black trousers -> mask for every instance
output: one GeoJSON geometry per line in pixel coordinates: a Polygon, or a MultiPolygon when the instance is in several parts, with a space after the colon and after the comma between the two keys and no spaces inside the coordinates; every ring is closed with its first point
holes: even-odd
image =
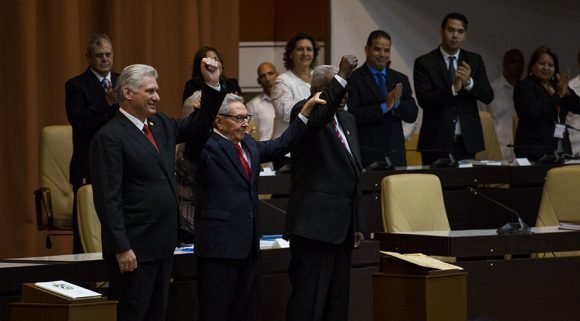
{"type": "Polygon", "coordinates": [[[199,312],[199,321],[253,321],[255,317],[256,302],[255,297],[259,258],[257,252],[252,250],[248,257],[243,259],[211,258],[197,256],[198,288],[199,312]]]}
{"type": "Polygon", "coordinates": [[[136,271],[121,274],[115,257],[105,258],[110,275],[109,290],[109,299],[118,300],[117,311],[117,320],[122,321],[162,321],[166,319],[170,280],[172,269],[172,257],[144,263],[139,262],[136,271]]]}
{"type": "Polygon", "coordinates": [[[353,237],[349,234],[344,242],[338,245],[316,241],[294,235],[290,235],[290,246],[291,258],[289,270],[289,276],[292,288],[287,310],[287,321],[348,321],[348,315],[351,261],[353,245],[353,237]]]}

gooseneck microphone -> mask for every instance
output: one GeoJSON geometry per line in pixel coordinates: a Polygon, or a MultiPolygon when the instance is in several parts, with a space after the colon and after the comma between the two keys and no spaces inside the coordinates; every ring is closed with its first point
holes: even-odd
{"type": "Polygon", "coordinates": [[[391,169],[395,168],[387,152],[374,148],[366,146],[361,145],[359,149],[369,151],[381,156],[382,157],[384,157],[384,161],[376,161],[367,166],[365,169],[376,170],[384,170],[391,169]]]}
{"type": "Polygon", "coordinates": [[[494,199],[482,193],[473,187],[469,186],[468,189],[475,195],[479,195],[484,199],[506,210],[515,215],[517,219],[518,223],[508,223],[501,227],[496,230],[497,234],[501,235],[520,234],[532,234],[530,226],[525,223],[517,211],[494,199]]]}

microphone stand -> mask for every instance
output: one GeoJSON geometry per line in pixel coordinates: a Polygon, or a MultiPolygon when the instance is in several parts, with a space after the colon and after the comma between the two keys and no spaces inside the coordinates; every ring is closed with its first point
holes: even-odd
{"type": "Polygon", "coordinates": [[[472,187],[467,187],[474,195],[478,195],[490,202],[512,213],[517,217],[518,223],[508,223],[501,227],[496,230],[498,235],[523,234],[532,234],[530,226],[525,223],[517,211],[490,197],[480,192],[476,189],[472,187]]]}

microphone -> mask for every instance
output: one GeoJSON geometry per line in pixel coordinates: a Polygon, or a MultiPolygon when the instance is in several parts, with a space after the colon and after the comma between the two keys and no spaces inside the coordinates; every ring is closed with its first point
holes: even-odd
{"type": "Polygon", "coordinates": [[[475,195],[479,195],[484,199],[506,210],[515,215],[518,221],[517,223],[508,223],[501,227],[496,230],[497,234],[501,235],[524,234],[532,234],[530,226],[525,223],[517,211],[494,199],[480,192],[474,187],[468,186],[468,189],[475,195]]]}
{"type": "Polygon", "coordinates": [[[395,168],[387,152],[374,148],[366,146],[359,146],[361,150],[364,150],[372,152],[381,156],[384,157],[384,161],[375,161],[366,167],[365,169],[376,170],[386,170],[395,168]]]}
{"type": "Polygon", "coordinates": [[[458,163],[454,156],[453,155],[450,150],[444,149],[418,149],[414,150],[406,150],[409,151],[416,151],[422,153],[443,153],[448,155],[448,157],[447,158],[443,157],[436,160],[431,164],[429,164],[431,168],[440,168],[453,167],[457,167],[458,163]]]}
{"type": "Polygon", "coordinates": [[[260,202],[275,210],[277,212],[285,215],[288,213],[285,210],[277,206],[270,203],[263,199],[259,199],[260,202]]]}

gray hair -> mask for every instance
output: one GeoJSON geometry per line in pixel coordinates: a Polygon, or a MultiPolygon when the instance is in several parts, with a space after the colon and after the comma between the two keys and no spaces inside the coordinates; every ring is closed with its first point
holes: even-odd
{"type": "Polygon", "coordinates": [[[142,64],[133,64],[135,65],[130,65],[124,68],[118,78],[115,89],[115,93],[118,103],[121,104],[125,101],[124,93],[123,92],[123,88],[128,87],[132,91],[137,91],[142,84],[143,78],[148,77],[152,77],[157,79],[158,75],[156,69],[150,66],[142,64]]]}
{"type": "Polygon", "coordinates": [[[107,42],[112,46],[112,42],[110,38],[107,34],[103,33],[94,33],[89,39],[87,43],[86,55],[89,57],[92,56],[93,50],[93,46],[101,46],[105,40],[107,42]]]}
{"type": "Polygon", "coordinates": [[[338,73],[338,67],[331,65],[320,65],[313,70],[312,76],[311,83],[313,87],[327,86],[335,75],[338,73]]]}
{"type": "Polygon", "coordinates": [[[231,103],[237,102],[244,103],[244,99],[240,96],[230,93],[228,93],[225,97],[222,103],[218,112],[218,114],[228,114],[229,112],[229,107],[231,103]]]}

